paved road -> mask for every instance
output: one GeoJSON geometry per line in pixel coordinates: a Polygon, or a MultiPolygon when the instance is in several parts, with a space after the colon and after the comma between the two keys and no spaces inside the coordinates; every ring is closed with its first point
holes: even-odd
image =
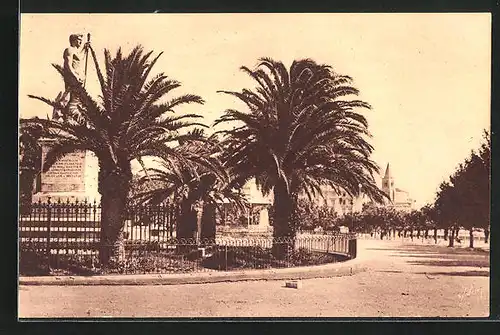
{"type": "Polygon", "coordinates": [[[301,289],[284,288],[284,281],[263,281],[163,286],[21,286],[19,316],[24,317],[472,317],[489,316],[489,253],[462,249],[451,249],[441,246],[404,243],[398,241],[360,240],[358,255],[369,264],[369,270],[352,276],[304,280],[301,289]]]}

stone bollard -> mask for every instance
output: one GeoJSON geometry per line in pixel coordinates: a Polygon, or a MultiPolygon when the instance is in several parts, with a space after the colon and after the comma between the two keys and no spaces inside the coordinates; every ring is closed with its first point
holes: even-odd
{"type": "Polygon", "coordinates": [[[302,282],[300,281],[295,280],[291,281],[287,281],[285,284],[285,287],[289,288],[293,288],[298,289],[302,288],[302,282]]]}

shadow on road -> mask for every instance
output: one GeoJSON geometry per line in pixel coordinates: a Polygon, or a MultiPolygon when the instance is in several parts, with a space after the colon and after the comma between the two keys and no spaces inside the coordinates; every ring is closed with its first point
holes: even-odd
{"type": "Polygon", "coordinates": [[[396,270],[379,270],[376,272],[387,273],[404,273],[404,271],[396,270]]]}
{"type": "MultiPolygon", "coordinates": [[[[451,254],[450,255],[434,253],[424,254],[419,254],[404,252],[406,253],[392,254],[389,256],[396,257],[402,257],[423,258],[428,258],[447,259],[451,259],[459,257],[461,257],[461,255],[457,255],[451,254]]],[[[488,255],[477,255],[470,254],[466,256],[472,258],[477,259],[488,259],[488,255]]]]}
{"type": "Polygon", "coordinates": [[[427,245],[405,245],[395,248],[366,248],[366,250],[390,251],[394,251],[400,253],[414,253],[423,254],[427,253],[431,254],[454,255],[479,255],[488,256],[490,251],[479,248],[469,249],[471,248],[450,248],[445,246],[427,245]]]}
{"type": "MultiPolygon", "coordinates": [[[[457,248],[450,248],[446,246],[430,245],[401,245],[401,246],[389,248],[368,248],[365,250],[382,251],[390,252],[387,256],[397,258],[405,261],[408,265],[417,266],[414,270],[418,270],[419,266],[438,267],[443,267],[443,269],[451,267],[456,267],[458,271],[460,267],[474,267],[478,270],[448,272],[448,271],[437,272],[433,273],[437,275],[460,276],[489,276],[489,271],[481,269],[490,267],[489,251],[483,249],[457,248]]],[[[413,273],[431,274],[431,272],[417,272],[409,271],[413,273]]],[[[401,273],[401,271],[382,271],[380,272],[401,273]]]]}
{"type": "Polygon", "coordinates": [[[455,259],[451,260],[429,260],[409,261],[406,262],[412,265],[434,266],[457,267],[489,267],[490,265],[488,259],[484,260],[482,259],[478,260],[474,259],[455,259]]]}
{"type": "Polygon", "coordinates": [[[490,273],[489,271],[485,270],[477,270],[463,271],[441,272],[408,272],[397,270],[380,270],[376,272],[387,273],[408,273],[419,274],[429,276],[457,276],[472,277],[476,276],[481,277],[489,277],[490,273]]]}
{"type": "Polygon", "coordinates": [[[430,276],[454,276],[475,277],[489,277],[490,274],[489,271],[479,271],[474,270],[470,271],[450,272],[414,272],[417,274],[424,274],[430,276]]]}

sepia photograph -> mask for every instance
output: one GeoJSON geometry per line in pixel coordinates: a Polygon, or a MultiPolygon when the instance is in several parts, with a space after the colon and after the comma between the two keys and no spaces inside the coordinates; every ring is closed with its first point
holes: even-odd
{"type": "Polygon", "coordinates": [[[47,319],[160,318],[484,318],[490,316],[491,50],[492,14],[486,13],[157,13],[145,14],[19,14],[18,233],[18,320],[47,319]]]}

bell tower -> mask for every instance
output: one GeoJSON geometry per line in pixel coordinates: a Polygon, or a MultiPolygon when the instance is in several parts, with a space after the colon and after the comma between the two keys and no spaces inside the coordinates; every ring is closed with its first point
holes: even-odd
{"type": "Polygon", "coordinates": [[[382,191],[387,194],[390,198],[391,201],[394,202],[395,197],[394,180],[391,174],[390,169],[390,165],[388,162],[386,169],[385,174],[382,180],[382,191]]]}

